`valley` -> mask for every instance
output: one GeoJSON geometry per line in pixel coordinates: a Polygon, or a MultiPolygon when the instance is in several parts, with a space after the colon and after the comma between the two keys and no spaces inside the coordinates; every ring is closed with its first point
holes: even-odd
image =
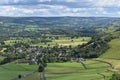
{"type": "Polygon", "coordinates": [[[39,80],[40,78],[40,72],[38,72],[38,70],[41,63],[45,70],[45,76],[46,80],[100,80],[117,80],[116,76],[119,77],[120,69],[120,18],[117,18],[93,17],[50,17],[46,18],[42,17],[20,17],[22,18],[16,17],[1,17],[0,20],[0,75],[0,80],[39,80]]]}

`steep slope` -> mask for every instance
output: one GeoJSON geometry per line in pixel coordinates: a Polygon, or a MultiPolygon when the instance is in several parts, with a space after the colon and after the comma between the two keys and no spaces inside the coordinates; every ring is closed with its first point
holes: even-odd
{"type": "Polygon", "coordinates": [[[110,49],[107,50],[104,54],[99,57],[101,58],[105,58],[116,59],[120,59],[120,39],[113,39],[113,40],[109,42],[110,49]]]}

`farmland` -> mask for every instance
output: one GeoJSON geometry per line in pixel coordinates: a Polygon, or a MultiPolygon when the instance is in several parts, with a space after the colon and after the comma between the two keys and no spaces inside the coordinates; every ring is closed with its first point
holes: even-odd
{"type": "MultiPolygon", "coordinates": [[[[106,70],[111,68],[108,64],[96,61],[90,60],[85,61],[84,63],[87,67],[87,69],[83,69],[85,68],[81,65],[81,63],[74,62],[72,63],[69,62],[65,63],[48,63],[45,71],[46,79],[49,80],[62,80],[60,79],[67,80],[71,80],[75,79],[77,80],[81,79],[88,80],[92,80],[96,79],[98,80],[102,80],[104,79],[103,76],[102,76],[97,73],[100,73],[106,76],[106,80],[108,80],[110,77],[112,73],[110,72],[106,72],[108,71],[106,70]]],[[[19,74],[24,75],[32,72],[37,70],[38,67],[36,65],[20,64],[16,64],[10,63],[12,64],[8,64],[0,66],[0,71],[1,69],[0,75],[0,79],[3,80],[9,80],[13,78],[18,76],[19,74]],[[7,74],[7,75],[4,74],[8,73],[7,74]]],[[[20,80],[38,80],[39,78],[39,73],[36,72],[36,73],[30,76],[26,77],[20,80]]]]}
{"type": "MultiPolygon", "coordinates": [[[[9,40],[4,41],[6,45],[12,45],[16,43],[24,42],[30,44],[32,46],[42,46],[47,47],[48,45],[52,47],[52,46],[56,45],[63,46],[71,46],[69,45],[74,46],[81,45],[88,42],[88,40],[89,42],[91,38],[89,37],[83,37],[75,38],[71,39],[70,37],[61,36],[63,37],[61,37],[58,39],[48,39],[46,40],[51,40],[51,42],[45,42],[47,43],[41,42],[42,39],[40,38],[36,39],[40,41],[36,44],[37,43],[32,44],[31,41],[31,39],[29,38],[23,38],[15,39],[17,38],[12,38],[9,40]]],[[[53,36],[57,36],[59,35],[55,35],[53,36]]]]}
{"type": "Polygon", "coordinates": [[[32,72],[36,70],[37,68],[37,66],[30,65],[24,64],[14,64],[10,63],[10,64],[1,65],[0,68],[0,80],[8,80],[13,79],[13,78],[18,76],[20,74],[27,74],[32,72]]]}

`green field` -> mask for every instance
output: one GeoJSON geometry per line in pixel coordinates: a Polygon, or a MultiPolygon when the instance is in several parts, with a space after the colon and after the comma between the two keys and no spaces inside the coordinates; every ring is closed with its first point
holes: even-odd
{"type": "Polygon", "coordinates": [[[22,75],[23,74],[27,74],[33,72],[33,71],[37,70],[37,66],[33,65],[21,64],[11,64],[13,63],[10,64],[0,65],[0,80],[8,80],[12,79],[16,77],[20,74],[22,75]]]}
{"type": "MultiPolygon", "coordinates": [[[[109,80],[109,79],[112,74],[113,73],[106,70],[111,68],[110,67],[108,64],[97,61],[90,60],[86,60],[88,61],[85,61],[85,63],[87,67],[87,69],[84,69],[84,68],[81,63],[74,62],[72,63],[69,62],[65,63],[48,63],[48,65],[45,71],[46,80],[104,80],[103,76],[99,75],[102,74],[106,76],[105,80],[109,80]],[[98,74],[99,73],[101,74],[98,74]]],[[[20,80],[39,80],[40,78],[40,74],[36,72],[36,73],[30,76],[26,77],[20,80]]]]}
{"type": "Polygon", "coordinates": [[[101,58],[105,58],[109,59],[107,58],[112,59],[120,59],[120,39],[115,39],[110,42],[109,43],[110,49],[107,50],[104,54],[99,57],[101,58]]]}

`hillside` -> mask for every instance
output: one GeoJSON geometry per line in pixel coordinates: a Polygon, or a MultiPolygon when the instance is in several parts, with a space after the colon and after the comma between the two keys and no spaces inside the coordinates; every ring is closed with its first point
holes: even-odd
{"type": "Polygon", "coordinates": [[[75,27],[99,27],[103,26],[104,27],[111,24],[111,23],[118,22],[120,21],[120,18],[104,17],[0,17],[0,22],[3,23],[1,22],[6,23],[11,23],[20,24],[33,25],[37,25],[41,27],[65,27],[63,28],[68,27],[70,28],[75,27]]]}
{"type": "Polygon", "coordinates": [[[116,59],[120,59],[120,50],[119,52],[120,48],[120,39],[115,39],[110,42],[109,43],[110,49],[107,50],[104,54],[99,57],[101,58],[107,58],[116,59]]]}

